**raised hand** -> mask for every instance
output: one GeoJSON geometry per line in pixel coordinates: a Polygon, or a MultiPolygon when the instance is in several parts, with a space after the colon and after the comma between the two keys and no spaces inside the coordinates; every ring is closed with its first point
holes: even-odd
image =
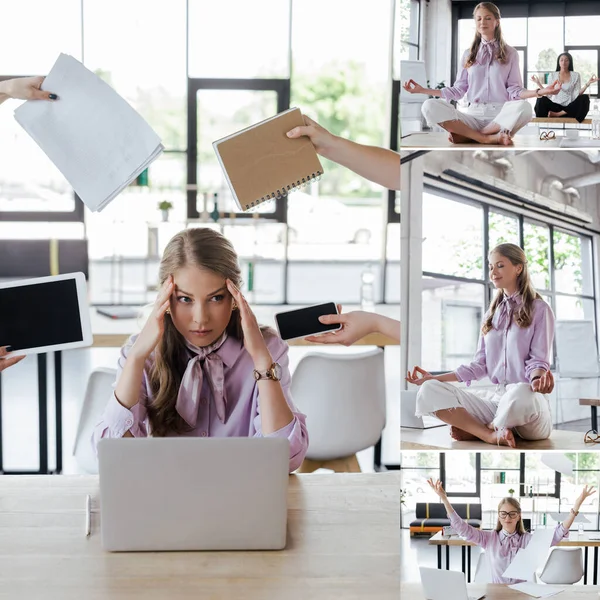
{"type": "Polygon", "coordinates": [[[435,493],[442,499],[446,498],[446,493],[444,489],[440,480],[433,480],[433,478],[429,478],[427,482],[435,493]]]}
{"type": "Polygon", "coordinates": [[[424,370],[420,366],[415,366],[412,372],[408,371],[407,374],[406,381],[413,384],[418,386],[422,385],[425,381],[429,380],[434,379],[434,376],[430,373],[424,370]]]}

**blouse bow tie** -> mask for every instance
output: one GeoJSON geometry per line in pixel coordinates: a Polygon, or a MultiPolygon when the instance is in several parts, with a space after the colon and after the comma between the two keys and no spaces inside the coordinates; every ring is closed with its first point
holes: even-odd
{"type": "Polygon", "coordinates": [[[491,64],[495,56],[497,45],[496,39],[489,42],[482,39],[481,41],[480,48],[478,54],[478,62],[483,65],[491,64]]]}
{"type": "Polygon", "coordinates": [[[182,379],[176,403],[176,410],[189,426],[195,428],[197,421],[200,398],[204,378],[205,376],[215,403],[217,415],[221,422],[226,423],[226,395],[224,383],[224,367],[222,359],[216,352],[227,339],[227,331],[222,336],[212,344],[206,347],[197,347],[186,341],[186,346],[197,355],[190,359],[182,379]]]}
{"type": "Polygon", "coordinates": [[[514,312],[518,309],[520,302],[516,294],[509,296],[505,296],[498,306],[495,313],[496,319],[496,329],[507,329],[510,325],[514,312]]]}

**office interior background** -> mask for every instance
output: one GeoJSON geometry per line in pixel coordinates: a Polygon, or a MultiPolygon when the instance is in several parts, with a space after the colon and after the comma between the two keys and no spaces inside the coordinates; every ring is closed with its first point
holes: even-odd
{"type": "MultiPolygon", "coordinates": [[[[206,226],[217,228],[232,241],[240,257],[247,297],[253,305],[305,305],[334,300],[345,305],[360,305],[366,280],[373,304],[398,305],[400,298],[399,192],[386,190],[323,158],[323,179],[284,200],[267,204],[254,213],[241,213],[234,204],[212,148],[213,141],[295,105],[333,133],[364,143],[398,149],[399,127],[400,0],[270,0],[213,2],[206,0],[102,1],[94,0],[26,1],[0,5],[0,18],[4,32],[0,40],[0,78],[48,73],[60,52],[69,53],[115,88],[148,122],[161,137],[166,150],[141,178],[100,213],[91,213],[76,196],[58,171],[12,119],[16,101],[4,103],[0,116],[0,232],[0,279],[50,274],[47,241],[58,240],[61,272],[82,271],[87,275],[91,305],[144,305],[154,300],[158,262],[169,237],[185,227],[206,226]],[[166,216],[158,205],[165,200],[173,205],[166,216]]],[[[36,468],[37,454],[35,360],[30,357],[3,375],[4,467],[10,469],[36,468]],[[10,423],[31,423],[26,435],[10,423]]],[[[117,348],[65,352],[63,368],[64,473],[76,468],[68,461],[87,377],[95,366],[116,366],[117,348]]],[[[388,368],[388,399],[397,399],[399,384],[396,368],[388,368]]],[[[385,461],[397,463],[398,433],[384,447],[385,461]]],[[[398,347],[386,350],[386,364],[398,365],[398,347]]],[[[292,370],[305,350],[291,349],[292,370]]]]}

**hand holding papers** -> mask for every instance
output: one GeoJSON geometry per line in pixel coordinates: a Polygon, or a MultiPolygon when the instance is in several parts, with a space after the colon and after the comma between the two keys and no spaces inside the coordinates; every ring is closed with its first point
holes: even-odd
{"type": "Polygon", "coordinates": [[[26,102],[15,110],[15,119],[35,141],[62,173],[88,208],[93,211],[102,210],[128,185],[159,156],[163,149],[160,138],[136,111],[107,84],[70,55],[61,54],[44,81],[43,86],[58,95],[59,100],[51,103],[41,102],[26,102]]]}

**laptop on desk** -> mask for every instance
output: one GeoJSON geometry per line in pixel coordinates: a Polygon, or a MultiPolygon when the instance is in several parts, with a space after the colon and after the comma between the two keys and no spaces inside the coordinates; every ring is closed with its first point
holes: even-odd
{"type": "Polygon", "coordinates": [[[289,471],[289,441],[284,438],[215,438],[172,437],[168,438],[135,438],[101,439],[98,445],[102,545],[106,551],[232,550],[284,549],[286,542],[287,512],[287,494],[289,471]]]}
{"type": "Polygon", "coordinates": [[[422,567],[419,567],[423,591],[425,600],[479,600],[485,596],[484,594],[476,596],[468,596],[466,580],[464,573],[454,571],[422,567]]]}

